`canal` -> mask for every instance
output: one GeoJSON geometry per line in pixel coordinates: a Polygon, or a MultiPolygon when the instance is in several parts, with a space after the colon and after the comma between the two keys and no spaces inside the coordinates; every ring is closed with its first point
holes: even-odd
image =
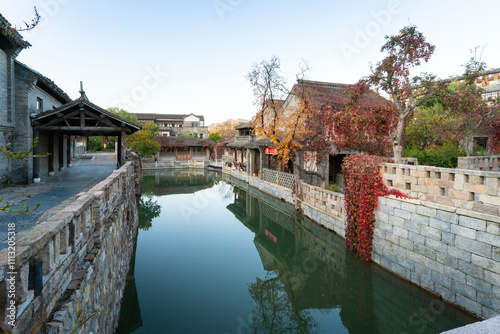
{"type": "Polygon", "coordinates": [[[473,322],[477,319],[417,287],[390,274],[376,265],[362,261],[346,249],[344,240],[297,213],[293,207],[244,184],[213,172],[202,170],[160,170],[144,172],[142,182],[143,194],[139,201],[140,228],[123,301],[118,333],[351,333],[437,333],[473,322]]]}

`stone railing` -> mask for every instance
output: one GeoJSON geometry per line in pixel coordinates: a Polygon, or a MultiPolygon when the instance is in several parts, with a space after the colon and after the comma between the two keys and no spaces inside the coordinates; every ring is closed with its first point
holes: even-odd
{"type": "Polygon", "coordinates": [[[298,196],[300,196],[302,201],[310,205],[319,210],[323,211],[340,219],[344,219],[344,195],[340,193],[333,192],[322,188],[310,185],[304,182],[299,182],[298,192],[298,196]]]}
{"type": "Polygon", "coordinates": [[[458,208],[476,211],[493,215],[500,215],[500,172],[491,172],[457,169],[441,168],[426,166],[413,166],[393,164],[382,164],[380,168],[380,173],[383,179],[383,183],[391,189],[398,189],[414,198],[451,206],[458,208]]]}
{"type": "Polygon", "coordinates": [[[205,161],[209,161],[204,159],[202,160],[194,160],[194,159],[188,162],[188,166],[191,168],[204,168],[205,164],[205,161]]]}
{"type": "Polygon", "coordinates": [[[261,176],[261,180],[272,183],[285,188],[292,189],[293,189],[296,178],[295,174],[286,173],[278,171],[262,168],[261,176]]]}
{"type": "Polygon", "coordinates": [[[500,156],[473,156],[469,157],[458,157],[458,169],[478,170],[483,171],[493,171],[500,172],[500,156]]]}
{"type": "Polygon", "coordinates": [[[76,145],[75,148],[74,155],[78,155],[86,153],[86,150],[84,145],[76,145]]]}
{"type": "Polygon", "coordinates": [[[15,314],[15,324],[12,333],[35,333],[48,321],[47,317],[60,306],[59,301],[73,295],[75,304],[70,303],[70,309],[61,310],[63,317],[59,320],[52,321],[53,333],[66,333],[70,331],[75,322],[78,310],[76,305],[80,305],[81,309],[90,312],[100,309],[106,313],[106,317],[96,317],[86,325],[87,332],[114,332],[114,321],[118,318],[120,305],[115,301],[120,300],[123,291],[137,226],[137,212],[135,202],[135,181],[134,164],[129,162],[87,192],[78,194],[72,203],[47,220],[41,222],[29,230],[18,234],[13,258],[8,248],[0,251],[0,292],[1,296],[14,283],[13,299],[2,297],[0,301],[0,322],[7,323],[12,320],[11,314],[15,314]],[[75,290],[99,291],[100,299],[91,294],[82,293],[74,295],[75,290]],[[11,303],[15,304],[15,310],[10,309],[11,303]],[[111,273],[112,269],[114,280],[109,280],[111,273]],[[85,278],[92,277],[91,281],[85,278]]]}
{"type": "Polygon", "coordinates": [[[245,136],[236,136],[235,138],[235,142],[249,142],[251,141],[256,137],[249,135],[245,136]]]}

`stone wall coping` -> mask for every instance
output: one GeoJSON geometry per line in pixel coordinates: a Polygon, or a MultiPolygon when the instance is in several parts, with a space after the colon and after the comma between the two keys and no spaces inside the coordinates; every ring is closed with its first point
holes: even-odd
{"type": "Polygon", "coordinates": [[[415,199],[411,199],[399,198],[394,195],[390,195],[385,197],[380,197],[380,199],[387,198],[417,205],[421,205],[427,207],[440,210],[458,214],[464,216],[500,223],[500,217],[479,212],[471,210],[463,209],[436,203],[423,200],[415,199]]]}
{"type": "Polygon", "coordinates": [[[474,156],[462,157],[458,157],[458,159],[462,160],[466,160],[483,159],[489,159],[500,158],[500,155],[494,155],[492,156],[474,156]]]}
{"type": "MultiPolygon", "coordinates": [[[[123,174],[127,174],[132,162],[127,162],[125,165],[97,185],[88,192],[77,198],[77,200],[66,206],[59,212],[47,220],[41,222],[29,230],[18,234],[18,238],[16,241],[16,267],[22,266],[28,258],[33,256],[40,252],[47,243],[56,235],[61,232],[64,227],[93,203],[94,200],[101,199],[104,192],[99,189],[108,189],[114,183],[117,178],[123,174]]],[[[0,251],[0,267],[8,265],[7,259],[8,247],[0,251]]]]}
{"type": "MultiPolygon", "coordinates": [[[[450,168],[429,166],[421,165],[410,165],[390,163],[381,163],[380,166],[385,167],[390,167],[403,169],[418,170],[439,172],[459,174],[465,174],[477,176],[500,177],[500,172],[490,171],[483,171],[467,169],[450,168]]],[[[392,173],[386,172],[390,174],[392,173]]]]}
{"type": "Polygon", "coordinates": [[[344,194],[342,193],[334,192],[320,187],[311,185],[303,181],[299,181],[300,184],[311,188],[317,191],[325,192],[325,193],[333,195],[337,197],[344,198],[344,194]]]}

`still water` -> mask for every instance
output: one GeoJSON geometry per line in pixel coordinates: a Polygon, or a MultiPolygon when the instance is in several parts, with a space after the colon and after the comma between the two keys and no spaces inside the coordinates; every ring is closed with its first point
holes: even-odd
{"type": "Polygon", "coordinates": [[[216,173],[202,170],[161,170],[143,172],[143,194],[139,201],[140,228],[123,303],[118,333],[352,333],[437,333],[476,321],[473,317],[383,270],[374,264],[364,262],[347,250],[343,239],[298,214],[293,207],[244,184],[216,173]]]}

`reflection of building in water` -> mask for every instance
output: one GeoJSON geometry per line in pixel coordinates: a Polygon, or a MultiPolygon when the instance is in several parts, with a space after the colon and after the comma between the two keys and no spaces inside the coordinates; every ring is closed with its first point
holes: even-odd
{"type": "MultiPolygon", "coordinates": [[[[259,319],[261,310],[272,309],[282,313],[281,318],[294,319],[292,313],[300,318],[296,323],[298,332],[315,326],[314,321],[308,324],[308,313],[312,310],[320,310],[327,313],[339,308],[342,324],[352,333],[437,333],[469,323],[476,320],[469,315],[451,306],[440,303],[436,306],[434,297],[372,264],[363,261],[348,251],[344,240],[297,213],[294,207],[245,184],[234,187],[234,202],[227,207],[241,222],[255,234],[254,243],[261,259],[264,269],[270,274],[265,279],[257,278],[255,283],[250,284],[249,290],[257,305],[254,313],[259,319]],[[435,307],[440,309],[439,318],[432,314],[435,307]],[[276,305],[276,303],[289,303],[286,305],[276,305]],[[280,293],[287,296],[279,299],[280,293]],[[421,327],[425,321],[425,328],[421,327]]],[[[260,321],[256,329],[261,331],[269,328],[265,321],[260,321]]],[[[240,181],[231,179],[232,183],[238,185],[240,181]]]]}
{"type": "Polygon", "coordinates": [[[183,194],[194,193],[201,190],[213,187],[214,173],[203,169],[195,169],[177,170],[179,169],[170,171],[160,170],[143,171],[142,182],[142,188],[143,194],[152,194],[158,196],[173,194],[183,194]]]}

